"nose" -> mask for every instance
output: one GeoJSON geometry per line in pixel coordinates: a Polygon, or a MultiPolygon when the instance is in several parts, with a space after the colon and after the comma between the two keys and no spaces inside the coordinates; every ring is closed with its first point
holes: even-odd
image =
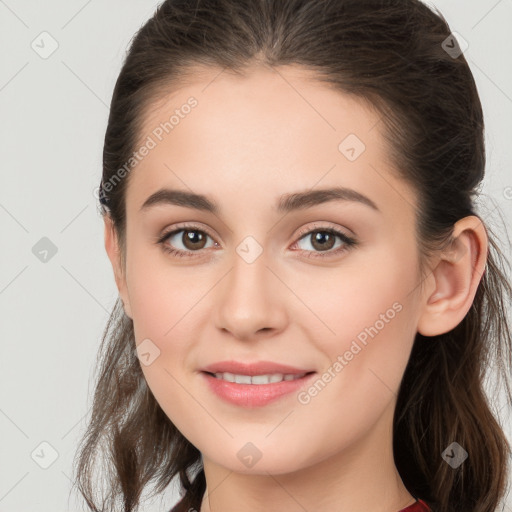
{"type": "Polygon", "coordinates": [[[232,268],[219,284],[214,303],[214,320],[217,328],[230,334],[237,339],[246,341],[274,335],[284,330],[288,321],[286,303],[292,294],[280,280],[268,265],[268,261],[263,254],[250,264],[237,254],[234,255],[232,268]]]}

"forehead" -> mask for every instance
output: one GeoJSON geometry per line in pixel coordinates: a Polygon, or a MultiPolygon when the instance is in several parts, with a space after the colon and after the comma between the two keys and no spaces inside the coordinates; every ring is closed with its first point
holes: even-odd
{"type": "Polygon", "coordinates": [[[255,201],[265,196],[272,207],[277,196],[294,191],[332,186],[345,186],[360,190],[378,198],[413,201],[410,188],[394,176],[387,147],[381,132],[384,128],[379,112],[362,99],[340,92],[317,78],[314,73],[303,68],[290,66],[273,69],[261,66],[246,71],[243,76],[216,68],[194,68],[185,73],[179,87],[162,93],[148,108],[143,119],[138,146],[151,139],[152,150],[137,164],[131,177],[127,195],[140,207],[145,199],[160,186],[188,189],[224,200],[255,201]]]}
{"type": "Polygon", "coordinates": [[[372,144],[378,143],[380,114],[366,99],[335,90],[333,85],[320,80],[313,71],[297,66],[284,66],[277,68],[262,65],[246,69],[243,74],[224,69],[200,67],[189,67],[180,78],[179,85],[172,86],[169,90],[163,89],[150,103],[143,117],[139,143],[148,134],[170,119],[173,113],[179,114],[171,131],[176,134],[179,123],[187,117],[192,118],[185,124],[192,125],[197,136],[216,129],[215,135],[219,138],[225,133],[233,134],[239,128],[245,128],[239,135],[245,138],[251,136],[252,140],[267,141],[280,132],[284,138],[289,134],[299,135],[299,130],[328,137],[327,143],[335,141],[348,130],[362,137],[368,132],[374,130],[372,144]],[[190,113],[181,114],[180,110],[189,110],[186,103],[192,96],[197,104],[190,113]]]}

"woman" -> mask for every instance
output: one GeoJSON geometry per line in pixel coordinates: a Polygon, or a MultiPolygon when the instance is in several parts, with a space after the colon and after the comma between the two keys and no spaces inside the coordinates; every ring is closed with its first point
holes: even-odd
{"type": "Polygon", "coordinates": [[[499,264],[504,260],[490,231],[475,211],[475,192],[484,175],[485,159],[482,109],[470,69],[444,18],[416,0],[166,0],[135,36],[115,87],[105,141],[101,199],[106,246],[120,296],[106,329],[91,421],[79,453],[76,481],[91,510],[135,510],[150,480],[160,493],[178,474],[183,493],[173,511],[229,512],[270,510],[491,512],[496,509],[507,488],[509,443],[488,405],[482,384],[486,368],[495,355],[506,378],[512,366],[512,344],[503,298],[512,291],[499,264]],[[97,500],[92,469],[103,450],[110,478],[101,506],[97,500]]]}

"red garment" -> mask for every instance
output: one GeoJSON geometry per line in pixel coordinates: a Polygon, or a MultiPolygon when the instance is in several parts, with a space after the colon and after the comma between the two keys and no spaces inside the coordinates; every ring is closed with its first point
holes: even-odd
{"type": "Polygon", "coordinates": [[[424,501],[418,498],[417,502],[404,509],[398,512],[430,512],[430,509],[424,501]]]}

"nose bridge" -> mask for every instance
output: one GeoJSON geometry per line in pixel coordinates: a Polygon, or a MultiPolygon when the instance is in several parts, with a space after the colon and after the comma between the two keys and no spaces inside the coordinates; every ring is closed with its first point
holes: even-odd
{"type": "Polygon", "coordinates": [[[216,302],[216,322],[218,328],[228,330],[238,338],[249,338],[262,329],[281,329],[285,318],[284,306],[280,300],[280,294],[275,292],[278,285],[278,280],[266,266],[271,264],[267,253],[254,237],[248,236],[236,247],[233,253],[232,266],[221,287],[216,302]]]}

